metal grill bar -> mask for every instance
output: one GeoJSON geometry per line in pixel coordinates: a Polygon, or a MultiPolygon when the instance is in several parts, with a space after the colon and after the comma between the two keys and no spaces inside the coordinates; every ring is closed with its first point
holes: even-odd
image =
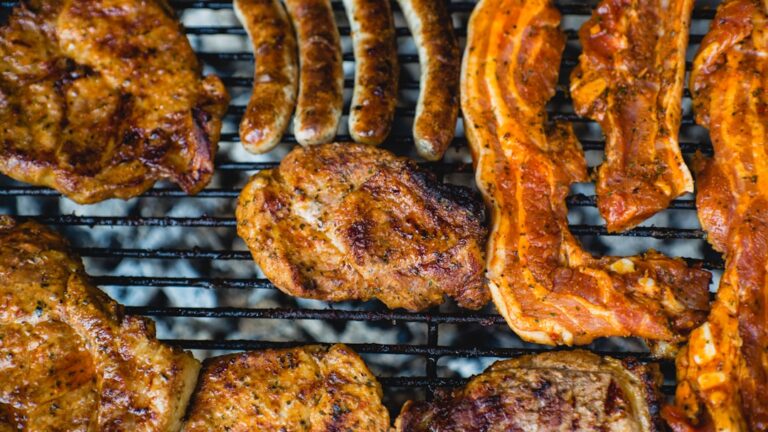
{"type": "MultiPolygon", "coordinates": [[[[425,376],[379,377],[380,382],[387,387],[425,388],[428,399],[437,388],[463,385],[467,379],[438,377],[438,361],[446,357],[506,357],[543,352],[550,349],[534,345],[524,348],[486,348],[443,346],[439,344],[440,325],[505,326],[503,318],[496,313],[474,312],[443,313],[436,309],[427,312],[377,311],[290,308],[216,308],[135,306],[125,308],[128,314],[157,317],[196,318],[354,321],[404,323],[421,323],[426,325],[427,341],[424,345],[389,344],[348,344],[356,351],[369,354],[419,355],[425,358],[425,376]]],[[[225,228],[232,230],[236,224],[232,217],[121,217],[61,215],[57,216],[19,216],[47,224],[68,226],[225,228]]],[[[167,287],[221,289],[277,289],[265,278],[164,277],[146,276],[103,275],[91,278],[99,285],[117,287],[167,287]]],[[[240,250],[95,248],[83,247],[76,250],[83,256],[97,259],[220,260],[251,260],[249,252],[240,250]]],[[[666,240],[685,239],[700,241],[706,237],[702,230],[661,227],[640,227],[624,233],[609,234],[602,225],[570,225],[573,234],[581,236],[611,236],[644,237],[666,240]]],[[[164,341],[187,349],[222,350],[238,350],[291,347],[302,343],[247,340],[198,340],[181,339],[164,341]]],[[[232,62],[253,62],[252,52],[237,51],[233,52],[198,52],[199,59],[213,66],[232,66],[232,62]]],[[[59,193],[49,189],[29,186],[0,185],[0,198],[27,197],[60,197],[59,193]]],[[[278,162],[251,162],[223,161],[216,164],[218,173],[231,174],[273,168],[278,162]]],[[[240,26],[187,26],[186,33],[201,38],[220,35],[245,36],[245,31],[240,26]]],[[[232,8],[232,0],[169,0],[177,10],[189,9],[227,10],[232,8]]],[[[578,2],[569,0],[557,2],[559,8],[565,15],[586,16],[591,14],[596,1],[578,2]]],[[[464,163],[422,163],[440,177],[449,173],[472,173],[472,165],[464,163]]],[[[240,192],[236,187],[206,189],[190,199],[206,198],[235,200],[240,192]]],[[[143,198],[187,198],[186,194],[176,188],[155,188],[143,193],[143,198]]],[[[474,1],[448,1],[448,11],[466,16],[476,6],[474,1]]],[[[578,194],[566,198],[570,207],[595,207],[596,197],[578,194]]],[[[223,74],[222,80],[229,87],[249,88],[253,82],[252,78],[223,74]]],[[[711,144],[683,141],[680,148],[688,155],[697,151],[712,155],[711,144]]],[[[648,352],[597,351],[598,354],[620,357],[634,356],[643,361],[653,361],[648,352]]],[[[685,259],[690,263],[710,269],[723,269],[722,259],[685,259]]],[[[550,114],[553,119],[585,124],[594,123],[570,113],[558,111],[550,114]]],[[[589,151],[603,151],[606,144],[603,140],[581,139],[583,149],[589,151]]],[[[692,199],[678,199],[671,202],[670,209],[691,211],[696,209],[692,199]]],[[[569,50],[564,57],[561,73],[566,73],[577,64],[577,54],[569,50]]],[[[556,106],[570,101],[567,87],[559,86],[554,101],[556,106]]],[[[693,12],[693,19],[712,19],[715,10],[698,7],[693,12]]],[[[399,82],[402,90],[418,90],[420,82],[406,77],[399,82]]],[[[387,143],[411,147],[412,137],[394,136],[387,143]]],[[[401,64],[416,64],[419,60],[416,54],[403,53],[398,55],[401,64]]],[[[413,117],[414,106],[404,106],[395,111],[398,117],[413,117]]],[[[246,107],[242,105],[229,106],[229,117],[241,115],[246,107]]],[[[222,133],[222,142],[239,142],[238,133],[222,133]]],[[[694,126],[693,117],[687,113],[681,123],[686,131],[694,126]]],[[[411,37],[408,28],[401,27],[396,29],[397,37],[411,37]]],[[[467,147],[466,139],[458,136],[452,144],[457,147],[467,147]]],[[[565,31],[569,40],[577,41],[577,30],[570,29],[565,31]]],[[[667,374],[674,369],[671,361],[662,361],[662,366],[667,374]]],[[[0,8],[9,8],[16,5],[17,1],[0,1],[0,8]]],[[[332,5],[335,11],[343,11],[341,0],[333,0],[332,5]]],[[[288,134],[282,139],[285,143],[296,144],[295,136],[288,134]]],[[[467,24],[455,28],[458,36],[465,36],[467,24]]],[[[355,59],[351,52],[344,52],[343,60],[351,63],[355,59]]],[[[665,385],[662,390],[667,394],[674,393],[674,385],[665,385]]],[[[703,35],[690,36],[690,44],[699,43],[703,35]]],[[[345,79],[345,88],[351,89],[355,83],[352,79],[345,79]]],[[[349,35],[350,27],[340,26],[340,34],[349,35]]],[[[338,136],[337,141],[351,141],[350,136],[338,136]]],[[[683,97],[690,98],[690,93],[686,89],[683,97]]],[[[686,67],[689,71],[692,65],[687,61],[686,67]]],[[[400,10],[393,1],[393,10],[400,10]]]]}

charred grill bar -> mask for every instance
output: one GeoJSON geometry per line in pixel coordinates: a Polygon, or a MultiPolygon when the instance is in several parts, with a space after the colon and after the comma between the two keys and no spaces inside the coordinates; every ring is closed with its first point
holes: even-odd
{"type": "MultiPolygon", "coordinates": [[[[496,327],[498,332],[510,332],[501,316],[495,313],[463,311],[447,313],[436,310],[420,313],[385,310],[356,310],[289,308],[252,308],[160,307],[150,305],[127,307],[127,313],[153,317],[266,319],[383,322],[396,324],[412,322],[426,324],[426,344],[408,344],[349,343],[350,347],[364,354],[393,354],[421,356],[426,360],[423,375],[386,377],[379,378],[387,394],[404,387],[425,389],[429,399],[437,388],[463,385],[467,379],[438,377],[438,361],[445,357],[507,357],[544,351],[548,347],[510,348],[447,346],[440,343],[441,325],[467,324],[496,327]]],[[[48,225],[71,226],[186,228],[235,230],[235,218],[227,215],[191,217],[163,216],[84,216],[60,214],[18,214],[20,219],[29,218],[48,225]]],[[[142,276],[119,274],[93,277],[97,285],[119,287],[168,287],[248,290],[275,288],[268,280],[261,278],[142,276]]],[[[115,259],[198,260],[241,260],[243,266],[252,266],[250,254],[245,250],[100,248],[82,247],[76,251],[86,257],[115,259]]],[[[278,161],[254,162],[225,160],[216,162],[216,169],[220,176],[239,176],[240,180],[212,186],[189,198],[180,189],[158,186],[141,195],[142,199],[183,198],[189,200],[219,199],[236,200],[247,173],[275,167],[278,161]],[[237,182],[237,187],[225,186],[237,182]]],[[[248,51],[224,52],[202,50],[197,52],[201,61],[216,68],[228,88],[250,88],[251,77],[230,76],[237,68],[232,62],[251,62],[254,56],[248,51]]],[[[204,340],[172,339],[164,342],[188,349],[223,350],[241,350],[293,346],[301,342],[274,342],[259,340],[204,340]]],[[[25,197],[56,199],[61,194],[50,189],[23,185],[4,178],[0,180],[0,207],[4,212],[19,213],[18,199],[25,197]]],[[[682,241],[703,243],[704,232],[697,228],[642,226],[613,236],[682,241]]],[[[409,129],[397,126],[398,120],[414,116],[414,106],[397,108],[392,136],[382,145],[386,148],[412,149],[413,144],[409,129]]],[[[232,8],[232,1],[170,0],[171,5],[181,12],[198,9],[227,10],[232,8]]],[[[560,85],[551,118],[586,124],[587,120],[572,113],[568,96],[560,85]]],[[[463,44],[468,16],[475,2],[449,0],[448,9],[454,16],[454,23],[461,22],[456,32],[463,44]]],[[[202,37],[224,35],[245,36],[241,27],[205,25],[186,27],[187,34],[202,37]]],[[[571,1],[555,0],[556,5],[567,18],[575,18],[579,23],[591,13],[595,3],[582,4],[571,1]]],[[[472,164],[452,161],[422,164],[440,175],[471,174],[472,164]]],[[[604,226],[593,224],[571,224],[570,228],[576,236],[608,236],[604,226]]],[[[711,144],[681,136],[681,149],[688,156],[697,151],[712,154],[711,144]]],[[[574,193],[567,201],[569,207],[595,207],[595,196],[574,193]]],[[[719,254],[689,260],[711,270],[723,269],[719,254]]],[[[714,9],[698,1],[693,14],[694,21],[707,20],[714,16],[714,9]]],[[[673,394],[674,367],[670,360],[661,363],[666,377],[665,394],[673,394]]],[[[672,201],[670,209],[691,212],[695,210],[694,201],[687,197],[672,201]]],[[[651,360],[647,351],[606,351],[597,353],[620,357],[631,355],[644,360],[651,360]]],[[[585,151],[602,151],[605,141],[584,136],[581,143],[585,151]]],[[[228,109],[228,120],[237,122],[245,107],[242,100],[236,100],[228,109]]],[[[567,48],[562,65],[567,72],[576,65],[578,52],[567,48]]],[[[403,66],[419,63],[415,53],[400,53],[399,60],[403,66]]],[[[400,79],[401,90],[417,90],[420,84],[412,78],[400,79]]],[[[695,127],[690,110],[684,110],[681,131],[695,127]]],[[[403,22],[398,22],[397,34],[401,42],[411,36],[403,22]]],[[[227,129],[222,135],[222,142],[238,143],[237,133],[227,129]]],[[[0,16],[5,16],[17,2],[1,1],[0,16]]],[[[699,44],[703,30],[692,30],[690,44],[699,44]]],[[[466,138],[457,135],[453,147],[466,147],[466,138]]],[[[575,28],[568,28],[569,47],[576,42],[575,28]]],[[[344,11],[341,1],[333,1],[332,6],[337,13],[344,11]]],[[[288,133],[282,143],[296,144],[294,136],[288,133]]],[[[343,86],[348,90],[352,88],[353,81],[348,75],[343,86]]],[[[354,61],[348,49],[342,57],[345,62],[354,61]]],[[[349,27],[340,26],[340,34],[349,35],[349,27]]],[[[336,140],[350,140],[349,136],[341,135],[336,140]]],[[[399,14],[397,3],[393,1],[393,10],[399,14]]]]}

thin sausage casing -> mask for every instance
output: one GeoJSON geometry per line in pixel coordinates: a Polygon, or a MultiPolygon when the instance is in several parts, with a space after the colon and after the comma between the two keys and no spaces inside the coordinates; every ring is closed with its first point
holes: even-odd
{"type": "Polygon", "coordinates": [[[284,8],[278,0],[234,0],[234,10],[250,37],[254,52],[254,78],[252,94],[240,125],[240,138],[245,149],[253,153],[263,153],[269,151],[278,144],[289,122],[295,105],[297,89],[297,49],[292,27],[284,8]]]}
{"type": "Polygon", "coordinates": [[[349,116],[349,133],[356,142],[374,145],[380,144],[389,135],[397,101],[398,79],[399,73],[393,16],[388,0],[344,0],[344,4],[350,24],[355,56],[355,84],[349,116]]]}
{"type": "Polygon", "coordinates": [[[420,80],[421,84],[420,91],[413,128],[414,140],[419,155],[428,160],[437,160],[441,159],[454,136],[459,104],[459,90],[461,55],[458,42],[453,32],[451,19],[443,0],[398,0],[416,44],[418,48],[421,72],[420,80]]]}
{"type": "Polygon", "coordinates": [[[344,82],[340,38],[329,0],[286,0],[286,6],[295,27],[299,46],[300,75],[298,100],[294,117],[294,133],[298,142],[303,145],[320,144],[330,142],[335,136],[341,116],[343,105],[343,86],[344,82]]]}

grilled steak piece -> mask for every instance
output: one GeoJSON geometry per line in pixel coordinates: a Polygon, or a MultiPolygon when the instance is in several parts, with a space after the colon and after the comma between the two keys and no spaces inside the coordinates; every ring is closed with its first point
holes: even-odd
{"type": "Polygon", "coordinates": [[[94,286],[89,280],[79,259],[59,235],[35,223],[18,223],[7,217],[0,217],[0,360],[0,430],[51,431],[177,431],[197,378],[199,364],[190,354],[161,344],[155,338],[154,322],[143,318],[125,316],[121,307],[94,286]]]}
{"type": "Polygon", "coordinates": [[[683,342],[687,334],[705,319],[709,302],[709,273],[653,251],[634,257],[594,257],[584,250],[569,230],[565,200],[571,183],[587,179],[584,155],[570,125],[548,123],[545,106],[554,93],[565,36],[559,28],[560,14],[549,0],[482,0],[471,15],[462,78],[462,106],[469,143],[476,166],[476,181],[490,208],[493,225],[488,248],[487,275],[494,302],[513,330],[528,341],[547,344],[583,344],[604,336],[638,336],[659,344],[654,347],[656,355],[675,355],[675,344],[683,342]]]}
{"type": "Polygon", "coordinates": [[[644,365],[631,359],[621,361],[611,358],[603,358],[585,351],[567,351],[546,353],[497,362],[481,374],[471,379],[465,387],[439,396],[432,402],[406,402],[396,421],[395,432],[426,432],[585,431],[662,431],[659,410],[661,375],[656,364],[644,365]]]}
{"type": "Polygon", "coordinates": [[[190,194],[201,190],[210,180],[223,117],[229,98],[222,83],[216,76],[200,77],[200,66],[188,41],[165,0],[24,0],[14,10],[7,24],[0,29],[0,139],[0,172],[21,181],[51,187],[80,203],[91,203],[110,198],[131,198],[150,188],[158,179],[169,178],[190,194]]]}
{"type": "Polygon", "coordinates": [[[184,430],[188,432],[228,431],[233,432],[259,431],[314,432],[349,431],[382,432],[389,431],[390,423],[389,414],[381,402],[382,390],[376,379],[359,356],[351,349],[340,343],[329,348],[315,346],[247,352],[214,358],[206,361],[184,430]]]}
{"type": "Polygon", "coordinates": [[[725,254],[726,266],[708,321],[691,333],[688,346],[677,358],[678,384],[676,395],[676,407],[665,410],[667,419],[675,431],[703,430],[726,431],[768,431],[768,248],[768,91],[768,11],[764,2],[748,0],[728,0],[720,6],[694,61],[690,83],[697,122],[709,130],[716,157],[699,161],[697,208],[700,221],[714,247],[725,254]]]}
{"type": "Polygon", "coordinates": [[[478,310],[490,297],[483,281],[483,254],[486,232],[483,223],[482,203],[465,188],[441,183],[408,159],[396,157],[387,151],[357,144],[327,144],[308,148],[297,148],[288,154],[277,169],[263,171],[255,175],[240,194],[237,210],[238,232],[248,245],[254,258],[266,275],[278,288],[291,295],[331,301],[379,299],[391,308],[402,307],[411,310],[420,310],[442,302],[445,294],[453,298],[462,306],[478,310]]]}
{"type": "Polygon", "coordinates": [[[583,49],[579,64],[571,74],[571,94],[576,112],[599,122],[606,137],[606,160],[598,171],[597,191],[598,207],[609,231],[623,231],[636,225],[669,205],[671,200],[687,192],[693,192],[693,181],[679,148],[678,135],[681,119],[681,109],[688,31],[694,0],[602,0],[580,30],[579,36],[583,49]]]}

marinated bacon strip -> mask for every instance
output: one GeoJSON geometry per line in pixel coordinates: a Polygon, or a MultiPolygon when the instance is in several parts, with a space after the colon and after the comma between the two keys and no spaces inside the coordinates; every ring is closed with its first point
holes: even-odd
{"type": "MultiPolygon", "coordinates": [[[[568,125],[547,123],[545,104],[553,94],[565,38],[559,27],[560,15],[548,0],[482,0],[471,17],[462,77],[462,107],[465,117],[465,125],[476,167],[476,182],[491,208],[492,230],[488,246],[487,276],[495,304],[513,330],[526,340],[546,344],[583,344],[603,336],[637,336],[656,341],[676,342],[704,320],[708,308],[709,273],[652,251],[641,256],[625,258],[606,257],[594,258],[584,250],[568,230],[565,198],[572,182],[587,180],[586,165],[580,145],[568,125]]],[[[657,346],[657,355],[666,354],[657,346]]]]}
{"type": "Polygon", "coordinates": [[[750,0],[729,0],[720,7],[695,59],[690,83],[697,123],[709,128],[716,158],[700,163],[697,203],[700,220],[714,247],[726,255],[726,268],[708,321],[692,332],[687,348],[682,350],[677,360],[678,382],[676,405],[665,410],[665,415],[674,430],[768,431],[768,283],[768,158],[766,145],[768,141],[768,34],[766,30],[768,18],[764,4],[750,0]]]}
{"type": "Polygon", "coordinates": [[[688,32],[693,0],[603,0],[580,30],[579,35],[583,48],[580,62],[571,75],[571,94],[576,112],[599,122],[606,137],[606,162],[599,168],[597,186],[598,206],[610,232],[627,230],[668,206],[670,201],[684,193],[693,191],[693,181],[679,149],[678,134],[681,118],[681,101],[685,69],[685,53],[688,41],[688,32]]]}

